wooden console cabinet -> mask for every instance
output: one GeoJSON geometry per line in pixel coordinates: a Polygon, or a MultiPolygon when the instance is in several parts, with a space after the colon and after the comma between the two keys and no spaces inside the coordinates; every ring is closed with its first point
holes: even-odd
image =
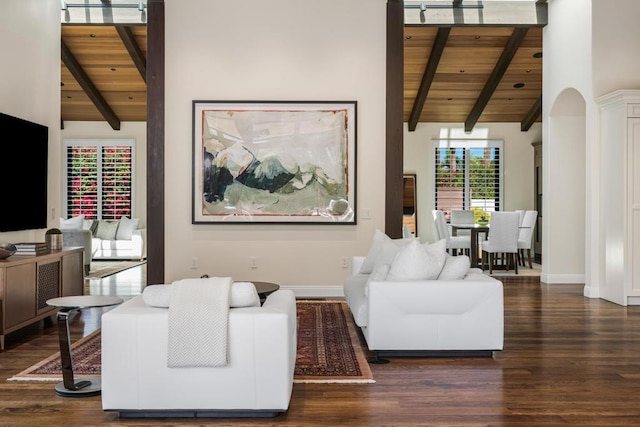
{"type": "Polygon", "coordinates": [[[34,256],[13,256],[0,261],[0,350],[4,350],[4,339],[5,335],[44,318],[55,314],[58,308],[47,306],[46,301],[52,298],[64,296],[82,295],[84,278],[83,255],[83,248],[78,247],[48,252],[34,256]]]}

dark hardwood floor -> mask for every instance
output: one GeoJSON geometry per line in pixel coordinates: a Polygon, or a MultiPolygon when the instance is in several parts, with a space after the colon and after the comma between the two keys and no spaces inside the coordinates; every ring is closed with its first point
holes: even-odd
{"type": "MultiPolygon", "coordinates": [[[[87,426],[110,425],[134,426],[223,425],[336,426],[640,426],[640,307],[623,307],[598,299],[588,299],[582,296],[582,285],[541,285],[537,277],[501,277],[505,285],[505,349],[491,358],[393,358],[388,365],[371,365],[376,383],[363,385],[295,384],[288,413],[269,419],[153,419],[123,420],[101,410],[100,397],[65,398],[55,395],[51,382],[42,384],[7,382],[7,378],[57,351],[56,325],[42,322],[6,337],[6,350],[0,353],[0,426],[87,426]]],[[[135,276],[144,274],[144,267],[135,267],[140,271],[114,276],[108,282],[87,284],[92,293],[121,293],[126,297],[136,293],[135,276]]],[[[99,316],[103,309],[89,309],[72,319],[72,339],[76,340],[100,326],[99,316]]]]}

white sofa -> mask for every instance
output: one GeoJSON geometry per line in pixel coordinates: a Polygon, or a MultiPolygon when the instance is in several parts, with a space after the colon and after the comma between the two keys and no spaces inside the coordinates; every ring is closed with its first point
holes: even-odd
{"type": "Polygon", "coordinates": [[[231,308],[229,316],[229,363],[222,367],[167,368],[168,324],[168,309],[146,306],[142,294],[102,315],[102,406],[105,411],[117,411],[121,417],[163,417],[274,416],[288,409],[292,391],[297,345],[297,329],[295,296],[291,290],[279,290],[269,295],[261,307],[231,308]]]}
{"type": "Polygon", "coordinates": [[[110,260],[114,259],[141,260],[146,258],[146,250],[145,246],[146,236],[146,229],[137,229],[132,231],[131,239],[116,239],[112,240],[102,239],[93,236],[91,240],[92,256],[92,260],[110,260]]]}
{"type": "Polygon", "coordinates": [[[116,221],[91,220],[85,219],[83,214],[68,219],[60,218],[60,225],[63,235],[63,242],[65,246],[83,246],[85,250],[85,269],[89,266],[91,260],[111,260],[115,259],[124,260],[142,260],[146,258],[146,229],[138,228],[139,220],[122,217],[116,221]]]}
{"type": "Polygon", "coordinates": [[[462,280],[437,280],[403,281],[369,280],[370,274],[358,274],[366,257],[352,257],[352,275],[345,280],[344,293],[357,325],[361,328],[369,349],[380,356],[492,356],[494,351],[503,349],[503,283],[483,273],[478,269],[470,269],[462,280]]]}

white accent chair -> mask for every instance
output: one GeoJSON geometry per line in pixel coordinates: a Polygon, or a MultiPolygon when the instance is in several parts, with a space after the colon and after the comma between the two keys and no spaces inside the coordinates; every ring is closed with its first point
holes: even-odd
{"type": "Polygon", "coordinates": [[[534,210],[528,210],[524,212],[524,217],[520,227],[518,241],[518,258],[521,262],[521,266],[525,266],[525,249],[527,252],[527,257],[530,269],[532,266],[532,258],[531,253],[533,234],[537,220],[538,212],[534,210]]]}
{"type": "Polygon", "coordinates": [[[490,230],[488,239],[481,243],[482,257],[482,270],[484,270],[486,261],[488,254],[489,262],[489,273],[492,274],[497,254],[501,255],[504,267],[507,271],[510,263],[513,263],[516,275],[518,273],[516,256],[517,258],[519,231],[519,214],[516,212],[508,212],[499,211],[491,213],[490,230]]]}
{"type": "Polygon", "coordinates": [[[297,324],[295,295],[289,290],[279,290],[269,295],[261,307],[230,308],[228,330],[229,361],[227,366],[174,368],[167,367],[168,347],[168,309],[148,306],[141,294],[102,315],[102,406],[105,411],[117,411],[120,417],[134,418],[165,417],[245,417],[272,416],[287,411],[292,393],[297,347],[297,324]]]}
{"type": "Polygon", "coordinates": [[[452,254],[457,254],[459,250],[462,250],[468,254],[471,247],[471,243],[470,236],[451,236],[443,211],[439,210],[433,210],[432,212],[438,235],[438,240],[445,239],[448,252],[452,254]]]}

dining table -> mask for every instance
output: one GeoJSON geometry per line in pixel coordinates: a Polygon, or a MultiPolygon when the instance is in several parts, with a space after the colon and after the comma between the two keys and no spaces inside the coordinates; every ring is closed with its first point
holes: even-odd
{"type": "Polygon", "coordinates": [[[478,237],[479,233],[485,233],[485,240],[488,236],[490,227],[488,223],[486,224],[480,224],[472,223],[470,224],[451,224],[452,233],[453,237],[457,235],[458,230],[470,230],[470,267],[475,268],[480,266],[480,261],[478,247],[478,237]]]}

